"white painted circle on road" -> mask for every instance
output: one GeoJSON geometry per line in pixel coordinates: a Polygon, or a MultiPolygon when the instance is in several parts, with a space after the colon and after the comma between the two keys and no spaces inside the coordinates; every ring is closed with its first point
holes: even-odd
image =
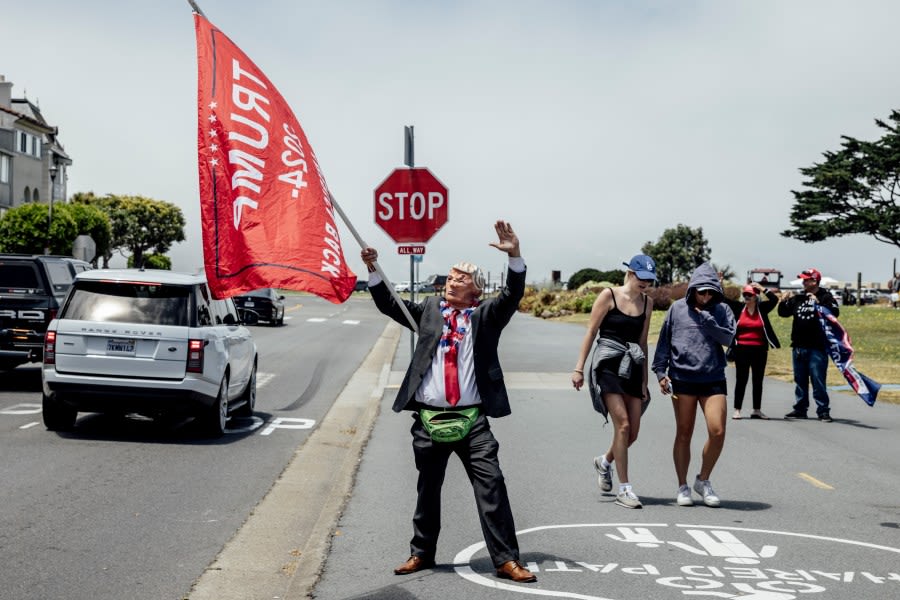
{"type": "Polygon", "coordinates": [[[892,598],[900,587],[900,560],[883,553],[900,554],[900,548],[853,540],[802,533],[726,526],[652,523],[550,524],[518,531],[520,540],[537,534],[541,541],[527,543],[537,552],[546,554],[540,562],[529,561],[526,552],[521,561],[540,578],[537,584],[516,584],[476,572],[470,564],[477,553],[486,550],[483,540],[462,550],[454,558],[455,571],[464,579],[484,587],[535,596],[589,600],[633,600],[637,581],[645,587],[648,578],[657,585],[652,596],[659,599],[692,597],[739,598],[746,600],[793,600],[815,594],[820,598],[868,598],[877,591],[892,598]],[[855,551],[822,552],[822,542],[855,547],[855,551]],[[555,535],[560,535],[566,550],[557,557],[552,552],[555,535]],[[815,549],[784,545],[788,539],[800,543],[815,542],[815,549]],[[600,588],[607,594],[616,589],[616,598],[584,593],[600,588]],[[589,535],[589,544],[570,542],[580,534],[589,535]]]}

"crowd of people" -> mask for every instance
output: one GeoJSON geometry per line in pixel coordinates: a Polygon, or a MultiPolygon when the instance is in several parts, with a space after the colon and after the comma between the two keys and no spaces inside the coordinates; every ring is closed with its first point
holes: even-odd
{"type": "MultiPolygon", "coordinates": [[[[623,264],[627,269],[622,285],[605,289],[596,296],[571,378],[575,391],[587,386],[594,409],[613,424],[611,441],[593,460],[601,491],[612,492],[614,468],[619,472],[615,504],[630,509],[643,508],[629,469],[629,449],[638,439],[642,416],[650,404],[649,373],[655,375],[661,394],[671,397],[675,428],[672,454],[676,481],[675,504],[693,506],[695,494],[704,505],[717,508],[722,503],[710,480],[725,443],[727,412],[726,364],[733,360],[736,372],[732,419],[741,419],[746,386],[751,383],[752,407],[749,419],[769,419],[762,411],[762,387],[769,349],[781,347],[767,315],[777,308],[778,316],[792,319],[791,342],[796,401],[785,419],[807,419],[810,385],[819,421],[832,422],[825,382],[828,358],[825,338],[818,321],[821,305],[837,317],[840,309],[831,294],[820,286],[822,275],[816,268],[802,271],[803,292],[779,295],[755,282],[742,287],[740,301],[726,298],[721,274],[706,262],[692,272],[685,296],[672,303],[663,320],[652,361],[648,358],[648,336],[653,303],[647,291],[657,280],[654,258],[640,253],[623,264]],[[698,407],[707,431],[698,471],[690,481],[691,447],[698,407]]],[[[499,445],[491,430],[489,419],[508,416],[511,409],[498,355],[499,338],[524,296],[526,268],[518,237],[507,221],[495,222],[497,241],[489,244],[509,256],[506,283],[496,296],[484,300],[485,276],[479,267],[464,261],[451,267],[442,296],[429,296],[416,303],[392,294],[377,267],[377,250],[367,247],[360,252],[369,272],[368,288],[379,311],[420,334],[392,408],[395,412],[410,411],[413,458],[419,476],[409,558],[393,571],[402,576],[433,567],[441,524],[441,490],[450,456],[458,456],[472,485],[486,546],[499,578],[527,584],[538,579],[521,562],[512,511],[498,457],[499,445]]]]}

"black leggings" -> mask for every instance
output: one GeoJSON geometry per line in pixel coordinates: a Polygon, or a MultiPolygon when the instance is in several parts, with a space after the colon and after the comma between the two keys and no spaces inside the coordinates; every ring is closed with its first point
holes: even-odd
{"type": "Polygon", "coordinates": [[[736,377],[734,403],[734,408],[738,411],[742,408],[744,393],[749,378],[752,370],[752,393],[753,409],[758,411],[761,407],[763,379],[767,362],[768,346],[764,345],[758,346],[736,345],[734,354],[735,358],[736,377]]]}

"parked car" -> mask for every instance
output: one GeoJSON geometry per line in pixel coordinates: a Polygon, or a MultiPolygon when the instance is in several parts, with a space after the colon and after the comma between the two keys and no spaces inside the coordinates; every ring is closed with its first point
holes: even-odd
{"type": "Polygon", "coordinates": [[[410,282],[406,281],[398,282],[393,284],[395,291],[399,293],[406,292],[410,292],[410,282]]]}
{"type": "Polygon", "coordinates": [[[368,284],[367,280],[358,279],[355,284],[354,288],[354,292],[363,292],[368,291],[368,284]]]}
{"type": "Polygon", "coordinates": [[[757,283],[768,289],[776,291],[783,289],[781,283],[783,279],[783,273],[777,269],[768,267],[750,269],[747,274],[747,283],[757,283]]]}
{"type": "Polygon", "coordinates": [[[70,257],[62,256],[15,254],[0,254],[0,370],[12,369],[21,364],[41,360],[45,333],[50,322],[56,315],[76,275],[92,268],[90,263],[70,257]]]}
{"type": "Polygon", "coordinates": [[[44,425],[50,430],[63,431],[73,429],[78,412],[136,413],[152,417],[184,413],[196,416],[211,436],[222,436],[230,413],[251,417],[255,406],[258,356],[252,336],[244,324],[252,324],[257,320],[254,312],[239,313],[231,299],[213,300],[204,276],[157,270],[90,270],[77,276],[57,318],[50,323],[44,340],[42,377],[44,425]]]}
{"type": "Polygon", "coordinates": [[[427,283],[420,283],[416,285],[416,292],[425,294],[426,293],[433,293],[436,291],[434,285],[427,283]]]}
{"type": "Polygon", "coordinates": [[[285,296],[277,294],[275,290],[271,288],[263,288],[241,294],[234,297],[234,302],[237,308],[255,312],[258,316],[258,319],[267,322],[271,325],[283,325],[284,321],[285,303],[285,296]]]}
{"type": "Polygon", "coordinates": [[[878,303],[883,299],[888,302],[890,301],[890,294],[876,289],[865,288],[860,290],[860,304],[865,305],[878,303]]]}
{"type": "Polygon", "coordinates": [[[444,288],[446,284],[447,275],[445,274],[443,275],[431,275],[426,279],[425,283],[431,285],[434,292],[439,293],[443,293],[444,288]]]}

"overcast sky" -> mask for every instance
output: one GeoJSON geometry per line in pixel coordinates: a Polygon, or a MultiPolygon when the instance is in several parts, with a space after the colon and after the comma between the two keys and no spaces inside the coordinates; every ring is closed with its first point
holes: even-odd
{"type": "MultiPolygon", "coordinates": [[[[496,218],[510,221],[519,234],[531,281],[549,281],[551,270],[561,270],[563,279],[582,268],[613,269],[677,223],[703,228],[716,264],[728,264],[741,276],[752,267],[777,266],[789,279],[808,266],[841,280],[887,281],[898,249],[863,235],[811,244],[780,237],[802,179],[798,169],[820,160],[824,151],[838,149],[841,134],[867,139],[881,137],[873,121],[899,108],[900,2],[893,0],[715,0],[675,1],[387,0],[308,2],[293,0],[197,0],[209,20],[225,32],[268,76],[292,107],[313,146],[333,194],[365,240],[381,252],[381,263],[392,280],[409,279],[409,258],[397,255],[393,241],[374,223],[374,188],[403,161],[403,127],[414,125],[416,165],[428,167],[449,189],[450,222],[429,242],[420,274],[443,273],[457,260],[476,262],[496,278],[506,256],[489,247],[496,218]]],[[[186,241],[171,250],[175,270],[202,269],[196,150],[196,50],[191,10],[186,0],[45,0],[4,5],[0,41],[0,73],[14,83],[13,96],[37,101],[72,158],[68,191],[142,195],[178,204],[187,216],[186,241]]],[[[354,238],[342,229],[346,257],[354,271],[366,276],[354,238]]]]}

